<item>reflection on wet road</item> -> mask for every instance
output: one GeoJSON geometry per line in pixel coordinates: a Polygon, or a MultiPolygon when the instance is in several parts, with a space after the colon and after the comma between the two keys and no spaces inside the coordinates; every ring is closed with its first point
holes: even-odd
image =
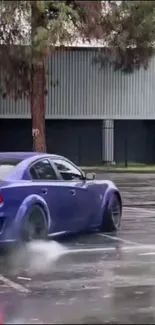
{"type": "MultiPolygon", "coordinates": [[[[155,179],[155,175],[153,174],[120,174],[116,174],[112,173],[112,174],[105,175],[105,177],[112,180],[116,182],[118,187],[120,188],[123,195],[123,199],[125,207],[126,206],[140,206],[140,207],[144,206],[155,207],[154,194],[155,179]]],[[[101,174],[96,177],[101,178],[101,174]]]]}
{"type": "Polygon", "coordinates": [[[47,244],[48,256],[40,255],[40,259],[41,263],[35,271],[31,272],[31,264],[24,259],[25,263],[24,265],[12,260],[11,265],[5,258],[0,261],[1,272],[0,279],[0,300],[2,304],[10,302],[13,309],[14,316],[11,316],[16,320],[19,318],[31,323],[88,323],[112,323],[116,324],[126,323],[143,324],[147,323],[151,324],[155,324],[155,228],[154,189],[155,177],[143,175],[138,176],[130,175],[111,175],[110,178],[116,181],[121,190],[125,205],[124,210],[121,229],[118,235],[95,234],[87,236],[80,236],[71,240],[67,240],[61,244],[63,249],[60,254],[60,247],[52,246],[51,243],[47,244]],[[59,251],[59,258],[52,260],[52,249],[59,251]],[[43,269],[41,264],[48,266],[43,269]],[[144,190],[140,190],[142,185],[144,190]]]}

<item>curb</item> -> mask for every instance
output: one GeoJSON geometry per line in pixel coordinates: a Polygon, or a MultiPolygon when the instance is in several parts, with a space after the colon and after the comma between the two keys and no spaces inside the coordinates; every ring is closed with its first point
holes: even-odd
{"type": "Polygon", "coordinates": [[[119,173],[124,174],[155,174],[155,169],[154,171],[150,170],[119,170],[115,169],[117,170],[111,169],[112,170],[108,169],[110,170],[100,169],[90,169],[85,167],[80,169],[84,170],[82,171],[89,172],[94,172],[99,174],[100,173],[111,174],[109,173],[121,174],[119,173]]]}

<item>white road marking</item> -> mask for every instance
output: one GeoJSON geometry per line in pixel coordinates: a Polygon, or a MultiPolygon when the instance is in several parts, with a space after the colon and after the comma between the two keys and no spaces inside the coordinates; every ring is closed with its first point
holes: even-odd
{"type": "Polygon", "coordinates": [[[94,252],[109,252],[114,251],[117,249],[114,247],[99,247],[97,248],[86,248],[74,249],[70,249],[65,252],[64,255],[67,255],[71,253],[76,254],[76,253],[89,252],[87,253],[91,252],[89,253],[94,252]]]}
{"type": "MultiPolygon", "coordinates": [[[[143,245],[139,244],[138,246],[133,246],[135,245],[131,246],[127,247],[127,246],[122,247],[121,250],[127,252],[125,251],[131,252],[135,252],[133,251],[137,252],[141,250],[145,251],[148,251],[145,253],[147,254],[151,252],[147,252],[149,251],[153,251],[155,249],[155,245],[148,245],[150,244],[143,245]]],[[[141,254],[145,254],[143,251],[141,254]]]]}
{"type": "Polygon", "coordinates": [[[143,256],[148,256],[151,255],[149,256],[155,255],[155,252],[147,252],[145,253],[141,253],[138,255],[143,256]]]}
{"type": "Polygon", "coordinates": [[[123,209],[124,213],[126,210],[126,212],[135,211],[136,213],[136,211],[140,213],[142,212],[146,213],[144,212],[148,213],[152,213],[151,214],[153,213],[155,216],[155,210],[145,208],[131,207],[124,207],[123,209]]]}
{"type": "Polygon", "coordinates": [[[19,292],[24,293],[28,293],[31,291],[29,290],[20,284],[17,283],[0,274],[0,281],[1,281],[8,286],[13,289],[14,289],[19,292]]]}
{"type": "Polygon", "coordinates": [[[63,254],[64,255],[74,254],[78,253],[82,253],[103,252],[110,252],[114,251],[114,252],[118,250],[119,248],[122,252],[124,251],[126,253],[142,251],[146,250],[146,251],[155,249],[155,245],[143,245],[140,244],[136,245],[125,246],[115,247],[106,247],[90,248],[70,249],[63,254]]]}
{"type": "Polygon", "coordinates": [[[108,235],[104,234],[97,234],[100,236],[114,240],[119,241],[124,243],[134,245],[141,246],[144,245],[133,241],[126,240],[122,238],[108,235]]]}
{"type": "Polygon", "coordinates": [[[49,238],[53,237],[67,234],[67,231],[63,231],[54,233],[48,235],[49,238]]]}
{"type": "Polygon", "coordinates": [[[19,276],[16,278],[20,280],[31,281],[33,279],[21,276],[19,276]]]}

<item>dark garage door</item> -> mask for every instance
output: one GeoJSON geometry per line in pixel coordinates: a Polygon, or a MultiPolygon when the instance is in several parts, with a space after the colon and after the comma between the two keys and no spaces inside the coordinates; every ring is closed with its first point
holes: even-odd
{"type": "Polygon", "coordinates": [[[102,134],[101,121],[83,121],[59,120],[55,121],[49,120],[46,122],[47,138],[47,142],[48,152],[54,152],[65,156],[72,160],[79,165],[88,165],[99,164],[102,159],[102,149],[101,151],[102,143],[102,134]]]}
{"type": "MultiPolygon", "coordinates": [[[[101,161],[101,148],[102,144],[101,123],[100,121],[85,121],[51,120],[46,120],[46,129],[47,151],[50,153],[55,153],[63,155],[69,158],[79,165],[84,165],[99,164],[101,161]]],[[[2,119],[0,122],[0,130],[1,140],[0,151],[32,151],[32,141],[31,120],[26,119],[22,119],[16,120],[17,119],[8,120],[2,119]]]]}
{"type": "Polygon", "coordinates": [[[119,121],[115,121],[115,137],[114,135],[115,143],[115,160],[117,163],[121,163],[127,160],[128,162],[137,163],[151,164],[155,164],[155,121],[151,121],[149,120],[145,121],[133,120],[123,120],[119,121]]]}
{"type": "Polygon", "coordinates": [[[31,126],[31,120],[25,119],[17,119],[19,120],[13,119],[12,120],[6,119],[1,119],[0,122],[0,137],[1,135],[0,151],[31,151],[32,149],[32,140],[31,133],[32,135],[31,126]]]}

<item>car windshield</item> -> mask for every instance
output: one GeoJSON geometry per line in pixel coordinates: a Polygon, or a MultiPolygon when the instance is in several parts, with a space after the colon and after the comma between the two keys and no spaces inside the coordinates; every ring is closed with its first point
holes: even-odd
{"type": "Polygon", "coordinates": [[[11,160],[7,159],[9,160],[0,160],[0,181],[5,180],[11,170],[19,163],[20,163],[21,159],[20,161],[18,160],[11,160]]]}

